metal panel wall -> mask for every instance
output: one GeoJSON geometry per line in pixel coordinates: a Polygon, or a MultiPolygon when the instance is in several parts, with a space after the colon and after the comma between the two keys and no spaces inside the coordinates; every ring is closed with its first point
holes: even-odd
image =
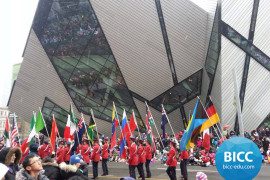
{"type": "Polygon", "coordinates": [[[203,67],[203,63],[205,60],[209,39],[208,26],[208,13],[193,3],[189,1],[185,0],[171,0],[169,1],[161,1],[165,23],[167,28],[168,37],[170,42],[173,58],[177,76],[179,82],[189,76],[203,67]]]}
{"type": "Polygon", "coordinates": [[[270,112],[270,105],[269,107],[270,101],[270,72],[263,67],[253,59],[251,59],[248,79],[246,91],[245,100],[243,108],[243,115],[244,129],[249,131],[254,129],[257,128],[270,112]]]}
{"type": "Polygon", "coordinates": [[[223,0],[222,3],[222,15],[221,13],[222,20],[228,24],[245,37],[248,38],[249,29],[253,5],[253,0],[223,0]]]}
{"type": "Polygon", "coordinates": [[[150,100],[159,95],[168,89],[173,86],[172,75],[169,66],[158,18],[155,3],[154,1],[147,1],[141,0],[135,1],[125,0],[121,1],[101,0],[90,0],[91,3],[114,55],[127,84],[128,88],[147,99],[150,100]]]}
{"type": "Polygon", "coordinates": [[[267,55],[270,56],[270,38],[269,34],[270,20],[269,22],[270,16],[269,12],[270,10],[270,1],[268,0],[260,0],[260,1],[257,18],[256,27],[254,38],[254,44],[267,55]]]}
{"type": "Polygon", "coordinates": [[[239,88],[241,83],[245,57],[245,53],[235,45],[227,39],[224,37],[222,37],[221,52],[221,57],[219,62],[221,66],[221,112],[220,117],[223,123],[221,124],[228,124],[232,127],[234,126],[236,111],[236,109],[234,97],[234,86],[233,73],[233,69],[235,69],[237,74],[237,81],[239,88]]]}
{"type": "MultiPolygon", "coordinates": [[[[19,119],[28,122],[30,122],[33,111],[38,111],[38,108],[43,106],[43,102],[46,96],[52,100],[60,106],[68,111],[70,107],[69,106],[72,101],[63,84],[47,56],[38,39],[36,35],[32,29],[29,37],[26,47],[23,61],[11,96],[9,104],[9,108],[12,112],[16,112],[19,117],[19,119]]],[[[99,130],[102,133],[109,135],[112,133],[108,131],[108,127],[111,131],[111,124],[108,122],[102,120],[96,119],[96,123],[98,124],[99,130]]],[[[80,115],[78,111],[74,108],[74,113],[79,117],[80,115]]],[[[87,123],[89,120],[89,116],[84,115],[87,123]]],[[[72,103],[74,107],[76,106],[72,103]]],[[[24,132],[28,132],[28,130],[24,132]]]]}

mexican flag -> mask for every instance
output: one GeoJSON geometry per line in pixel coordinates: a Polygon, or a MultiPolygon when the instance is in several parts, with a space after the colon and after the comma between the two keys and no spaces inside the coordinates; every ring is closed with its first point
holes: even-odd
{"type": "Polygon", "coordinates": [[[10,147],[11,146],[10,139],[10,129],[9,120],[7,116],[6,118],[5,125],[4,136],[6,143],[6,147],[10,147]]]}

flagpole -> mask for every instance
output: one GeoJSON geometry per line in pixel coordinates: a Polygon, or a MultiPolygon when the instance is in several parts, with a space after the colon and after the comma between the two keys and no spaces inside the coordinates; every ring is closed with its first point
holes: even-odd
{"type": "MultiPolygon", "coordinates": [[[[222,132],[219,126],[217,124],[216,127],[220,130],[218,131],[222,132]]],[[[210,99],[213,104],[213,102],[211,96],[209,96],[210,99]]],[[[223,137],[222,133],[221,136],[222,137],[223,137]]],[[[219,123],[220,125],[220,122],[219,123]]]]}
{"type": "Polygon", "coordinates": [[[39,107],[40,112],[42,117],[42,119],[44,123],[45,127],[48,137],[50,137],[47,129],[45,120],[44,119],[43,115],[41,111],[41,108],[39,107]]]}
{"type": "Polygon", "coordinates": [[[164,109],[166,117],[168,121],[171,128],[172,132],[174,136],[175,139],[176,137],[174,131],[172,127],[169,119],[166,112],[164,107],[163,104],[161,104],[162,108],[163,109],[164,109]]]}
{"type": "MultiPolygon", "coordinates": [[[[156,125],[154,118],[153,119],[154,124],[157,134],[158,134],[163,150],[165,148],[163,143],[159,132],[156,125]]],[[[149,107],[146,101],[145,102],[145,103],[147,107],[147,111],[151,112],[150,111],[149,107]]]]}
{"type": "Polygon", "coordinates": [[[94,114],[92,109],[90,110],[91,112],[91,114],[93,118],[93,120],[95,124],[95,128],[97,132],[98,142],[99,145],[99,133],[98,135],[97,123],[96,125],[94,114]]]}
{"type": "Polygon", "coordinates": [[[136,119],[134,110],[132,110],[132,115],[134,119],[134,121],[138,130],[139,136],[141,140],[141,135],[139,127],[137,123],[137,120],[136,119]]]}
{"type": "MultiPolygon", "coordinates": [[[[222,135],[220,131],[218,131],[220,130],[215,128],[213,122],[212,124],[212,120],[209,116],[204,106],[201,101],[200,97],[198,95],[197,97],[199,100],[207,116],[210,121],[210,122],[214,129],[218,130],[216,131],[218,132],[222,135]]],[[[221,138],[217,132],[217,134],[219,139],[221,139],[221,138]]]]}
{"type": "Polygon", "coordinates": [[[13,113],[14,117],[14,121],[16,124],[16,129],[18,133],[18,137],[19,145],[21,146],[20,136],[19,133],[18,129],[16,116],[15,112],[13,113]]]}

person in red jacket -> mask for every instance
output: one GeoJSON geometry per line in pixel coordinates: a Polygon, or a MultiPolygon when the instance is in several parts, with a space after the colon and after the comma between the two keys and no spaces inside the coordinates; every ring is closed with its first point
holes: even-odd
{"type": "Polygon", "coordinates": [[[181,174],[183,179],[186,180],[188,179],[187,166],[188,161],[189,157],[189,154],[187,150],[183,150],[182,152],[181,150],[180,159],[181,162],[180,163],[181,174]]]}
{"type": "Polygon", "coordinates": [[[88,143],[88,140],[87,139],[83,139],[81,147],[81,154],[85,163],[89,164],[90,162],[90,157],[89,159],[90,153],[90,147],[88,143]]]}
{"type": "Polygon", "coordinates": [[[147,140],[145,149],[146,157],[146,161],[145,165],[146,169],[146,178],[151,178],[151,174],[150,167],[149,167],[152,157],[152,148],[148,141],[147,140]]]}
{"type": "Polygon", "coordinates": [[[144,139],[140,138],[142,139],[139,139],[139,144],[137,152],[138,156],[138,166],[137,166],[139,174],[140,176],[138,177],[143,179],[141,180],[145,180],[145,177],[143,165],[146,161],[145,145],[144,139]]]}
{"type": "Polygon", "coordinates": [[[130,177],[134,178],[135,180],[136,178],[135,168],[137,167],[138,163],[137,147],[136,143],[135,142],[136,138],[133,136],[131,136],[130,139],[131,140],[131,144],[129,148],[125,147],[129,150],[129,157],[128,161],[129,165],[129,171],[130,177]]]}
{"type": "Polygon", "coordinates": [[[51,155],[52,151],[51,146],[46,139],[43,144],[43,146],[42,144],[38,150],[38,155],[42,158],[40,159],[44,159],[46,157],[51,155]]]}
{"type": "Polygon", "coordinates": [[[108,137],[105,137],[104,139],[104,143],[102,147],[102,166],[103,172],[102,176],[104,176],[108,175],[108,168],[107,163],[109,156],[109,150],[108,139],[109,141],[108,137]]]}
{"type": "Polygon", "coordinates": [[[59,144],[59,146],[56,153],[56,160],[59,165],[61,163],[64,162],[64,157],[66,153],[65,152],[64,141],[60,141],[59,144]]]}
{"type": "Polygon", "coordinates": [[[166,164],[168,167],[166,171],[167,173],[170,178],[170,180],[174,180],[178,179],[176,177],[176,167],[177,163],[176,154],[177,156],[176,145],[177,143],[175,139],[173,137],[170,141],[170,149],[167,155],[168,156],[167,159],[166,164]]]}
{"type": "Polygon", "coordinates": [[[99,141],[96,137],[94,140],[94,144],[92,148],[93,148],[92,150],[91,157],[93,168],[93,178],[91,179],[96,179],[98,176],[98,164],[100,160],[100,150],[101,150],[99,145],[99,141]]]}
{"type": "Polygon", "coordinates": [[[70,148],[71,144],[71,143],[69,140],[66,144],[65,148],[65,152],[64,161],[67,163],[65,164],[69,164],[71,152],[71,146],[70,148]]]}

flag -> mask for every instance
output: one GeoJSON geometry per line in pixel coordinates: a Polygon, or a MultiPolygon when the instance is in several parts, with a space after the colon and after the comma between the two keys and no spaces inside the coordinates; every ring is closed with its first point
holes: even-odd
{"type": "Polygon", "coordinates": [[[40,110],[37,115],[36,120],[35,126],[36,132],[40,132],[45,126],[44,122],[45,122],[43,118],[43,116],[41,110],[40,110]]]}
{"type": "Polygon", "coordinates": [[[216,110],[211,100],[210,98],[207,104],[205,109],[208,116],[208,119],[201,125],[200,129],[200,133],[209,128],[215,124],[216,124],[221,121],[220,120],[216,110]]]}
{"type": "Polygon", "coordinates": [[[85,123],[83,118],[82,116],[79,120],[78,125],[78,130],[79,128],[78,133],[79,143],[83,143],[82,142],[83,135],[84,135],[86,130],[85,129],[85,123]]]}
{"type": "MultiPolygon", "coordinates": [[[[191,145],[190,142],[190,141],[192,137],[193,132],[201,125],[206,121],[206,118],[199,117],[199,113],[198,115],[197,111],[199,104],[199,99],[197,99],[193,112],[192,117],[191,115],[191,120],[190,120],[187,128],[184,133],[180,142],[180,148],[181,152],[183,150],[189,149],[191,145]]],[[[200,104],[202,107],[201,103],[200,104]]]]}
{"type": "Polygon", "coordinates": [[[116,129],[119,125],[119,120],[115,105],[114,104],[113,102],[112,117],[112,129],[111,144],[111,152],[116,145],[116,129]]]}
{"type": "Polygon", "coordinates": [[[27,138],[22,142],[21,146],[22,154],[25,154],[27,150],[28,148],[29,150],[28,146],[29,146],[28,138],[27,138]]]}
{"type": "Polygon", "coordinates": [[[29,143],[36,134],[36,127],[35,129],[36,125],[36,115],[33,111],[33,114],[31,120],[30,129],[31,127],[30,133],[27,139],[27,143],[29,143]]]}
{"type": "Polygon", "coordinates": [[[165,126],[168,122],[166,112],[163,106],[162,107],[162,117],[161,124],[162,134],[162,138],[165,139],[165,131],[166,127],[165,126]]]}
{"type": "Polygon", "coordinates": [[[14,114],[12,126],[11,133],[11,139],[12,147],[16,147],[17,145],[16,139],[18,135],[18,131],[17,126],[15,114],[14,114]]]}
{"type": "MultiPolygon", "coordinates": [[[[149,123],[151,127],[154,127],[155,122],[154,124],[154,119],[149,108],[148,108],[147,112],[148,110],[148,117],[149,123]]],[[[165,119],[167,120],[167,118],[165,119]]],[[[165,122],[167,123],[167,121],[165,122]]],[[[164,111],[165,111],[165,110],[164,109],[164,111]]]]}
{"type": "Polygon", "coordinates": [[[57,124],[55,119],[53,114],[52,126],[51,129],[50,140],[52,147],[52,151],[56,152],[55,151],[55,147],[56,139],[58,132],[57,124]]]}
{"type": "Polygon", "coordinates": [[[135,114],[133,110],[131,117],[130,115],[129,124],[129,125],[131,133],[133,133],[137,128],[137,126],[135,120],[135,114]]]}
{"type": "Polygon", "coordinates": [[[147,113],[145,119],[146,130],[147,140],[149,144],[153,144],[152,130],[150,125],[149,122],[149,118],[147,113]]]}
{"type": "Polygon", "coordinates": [[[123,114],[122,125],[121,123],[122,133],[120,139],[120,156],[121,158],[125,158],[126,156],[125,145],[126,147],[126,138],[125,138],[127,130],[127,121],[125,109],[124,108],[123,114]]]}
{"type": "Polygon", "coordinates": [[[202,147],[206,148],[204,149],[208,151],[210,150],[210,137],[209,133],[205,133],[203,138],[202,147]]]}
{"type": "Polygon", "coordinates": [[[94,118],[94,116],[91,112],[90,119],[87,131],[88,135],[90,141],[93,142],[94,138],[95,138],[96,134],[94,130],[95,126],[96,126],[94,118]]]}
{"type": "Polygon", "coordinates": [[[4,133],[4,137],[6,141],[6,147],[10,147],[10,126],[8,117],[6,117],[5,126],[4,133]]]}
{"type": "Polygon", "coordinates": [[[74,139],[72,134],[72,136],[71,137],[70,127],[70,123],[71,123],[70,119],[70,115],[68,113],[68,117],[66,125],[64,131],[64,138],[67,142],[68,141],[72,139],[74,139]]]}
{"type": "Polygon", "coordinates": [[[71,115],[71,122],[72,122],[76,125],[78,123],[78,119],[75,117],[75,113],[74,113],[72,104],[70,104],[70,110],[69,114],[71,115]]]}

